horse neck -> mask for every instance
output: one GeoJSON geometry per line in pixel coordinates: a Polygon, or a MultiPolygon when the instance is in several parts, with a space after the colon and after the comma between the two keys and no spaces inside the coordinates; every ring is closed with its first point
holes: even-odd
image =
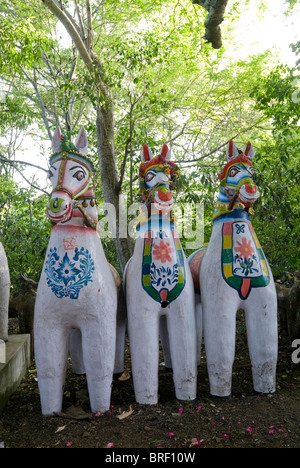
{"type": "Polygon", "coordinates": [[[178,236],[177,232],[176,227],[170,214],[166,215],[160,214],[154,214],[152,213],[149,217],[147,221],[142,222],[138,228],[138,231],[141,233],[139,237],[143,239],[143,242],[147,232],[151,231],[155,234],[159,233],[166,238],[174,238],[178,241],[178,236]]]}
{"type": "Polygon", "coordinates": [[[225,213],[223,212],[217,212],[218,216],[216,216],[216,211],[213,219],[213,223],[212,238],[215,233],[218,235],[220,229],[222,230],[225,223],[231,223],[235,221],[245,221],[249,224],[251,225],[251,229],[253,229],[251,222],[249,213],[245,209],[237,207],[232,210],[225,213]]]}
{"type": "Polygon", "coordinates": [[[220,187],[218,197],[216,202],[215,207],[213,218],[213,222],[214,221],[219,217],[227,214],[230,213],[235,210],[244,208],[244,205],[240,203],[237,199],[231,200],[230,201],[223,188],[224,187],[220,187]]]}

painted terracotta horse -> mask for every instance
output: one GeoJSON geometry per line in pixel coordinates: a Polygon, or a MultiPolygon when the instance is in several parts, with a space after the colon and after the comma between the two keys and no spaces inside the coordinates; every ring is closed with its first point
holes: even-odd
{"type": "Polygon", "coordinates": [[[276,389],[276,372],[278,341],[277,322],[277,298],[272,273],[250,221],[249,209],[259,196],[257,187],[253,181],[254,169],[251,161],[255,154],[249,141],[244,152],[238,150],[232,140],[227,146],[227,162],[220,177],[220,190],[213,217],[213,230],[207,249],[201,250],[190,259],[191,269],[200,288],[200,295],[198,300],[201,305],[203,316],[204,337],[211,395],[226,397],[231,394],[232,370],[235,354],[236,313],[238,309],[243,309],[245,313],[249,350],[252,366],[254,390],[260,393],[273,393],[276,389]]]}
{"type": "Polygon", "coordinates": [[[173,222],[170,215],[174,201],[172,190],[176,187],[177,167],[170,160],[170,152],[167,145],[163,145],[161,153],[154,158],[149,146],[145,145],[142,151],[142,160],[139,173],[142,191],[142,210],[144,215],[137,229],[134,253],[127,267],[126,276],[126,290],[128,325],[133,379],[136,401],[141,404],[156,404],[158,397],[159,331],[164,332],[164,342],[170,353],[176,397],[181,400],[192,400],[196,398],[197,365],[196,360],[196,335],[194,291],[191,273],[173,222]]]}
{"type": "Polygon", "coordinates": [[[0,340],[4,341],[8,341],[8,312],[9,308],[10,286],[10,277],[8,263],[5,251],[2,244],[0,242],[0,340]]]}
{"type": "Polygon", "coordinates": [[[53,189],[47,208],[47,214],[53,225],[43,268],[38,287],[35,308],[34,328],[35,354],[42,411],[43,415],[51,415],[61,411],[70,335],[74,329],[80,331],[80,345],[87,379],[91,412],[104,412],[110,408],[111,387],[115,362],[117,299],[117,290],[114,278],[104,253],[99,235],[96,230],[97,220],[97,211],[92,181],[93,166],[87,157],[88,140],[83,127],[79,132],[74,148],[70,147],[61,133],[60,129],[56,129],[52,142],[53,154],[50,159],[49,176],[53,189]]]}

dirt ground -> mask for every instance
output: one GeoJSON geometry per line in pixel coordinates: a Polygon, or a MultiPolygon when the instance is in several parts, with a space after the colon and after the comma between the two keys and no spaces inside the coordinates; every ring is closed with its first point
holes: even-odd
{"type": "MultiPolygon", "coordinates": [[[[117,448],[146,448],[185,449],[193,447],[206,448],[300,448],[300,364],[293,364],[291,357],[293,351],[286,337],[279,335],[279,356],[277,374],[277,393],[272,396],[255,395],[252,386],[251,366],[248,355],[246,333],[243,324],[238,327],[236,350],[236,358],[233,371],[233,385],[231,399],[218,399],[210,397],[204,350],[201,364],[198,370],[198,396],[194,402],[180,402],[175,398],[172,374],[160,365],[159,372],[159,403],[154,406],[142,406],[135,403],[132,378],[123,381],[115,380],[112,388],[111,411],[103,415],[92,415],[90,411],[85,376],[73,376],[69,362],[65,389],[62,413],[54,417],[45,417],[41,415],[39,395],[34,362],[0,417],[0,447],[11,448],[103,448],[111,446],[117,448]]],[[[127,345],[126,354],[127,370],[130,374],[130,353],[127,345]]]]}

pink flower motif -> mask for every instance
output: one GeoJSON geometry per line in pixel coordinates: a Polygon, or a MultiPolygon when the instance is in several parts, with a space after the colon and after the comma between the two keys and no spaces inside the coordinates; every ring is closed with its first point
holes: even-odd
{"type": "Polygon", "coordinates": [[[173,432],[168,432],[166,436],[169,438],[174,438],[175,436],[173,432]]]}
{"type": "Polygon", "coordinates": [[[247,243],[247,239],[246,237],[242,238],[242,242],[241,244],[238,240],[237,242],[238,246],[233,249],[239,254],[238,260],[243,256],[246,258],[250,257],[248,256],[252,257],[255,252],[255,251],[251,245],[251,241],[250,239],[247,243]]]}
{"type": "Polygon", "coordinates": [[[159,245],[154,244],[153,249],[153,254],[155,258],[155,260],[159,260],[163,263],[172,261],[172,258],[170,257],[170,253],[172,253],[174,249],[170,247],[169,241],[165,243],[162,239],[159,245]]]}

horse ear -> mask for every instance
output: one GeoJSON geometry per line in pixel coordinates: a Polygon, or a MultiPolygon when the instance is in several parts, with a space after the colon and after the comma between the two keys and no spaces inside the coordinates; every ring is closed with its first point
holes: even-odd
{"type": "Polygon", "coordinates": [[[141,155],[141,159],[143,163],[146,163],[152,160],[153,158],[153,154],[150,148],[146,145],[144,145],[142,149],[141,155]]]}
{"type": "Polygon", "coordinates": [[[88,151],[88,140],[86,132],[84,128],[82,127],[79,132],[75,143],[75,147],[78,152],[84,156],[86,156],[88,151]]]}
{"type": "Polygon", "coordinates": [[[235,158],[239,155],[239,152],[237,148],[232,140],[231,140],[228,142],[226,154],[227,158],[228,162],[229,161],[235,158]]]}
{"type": "Polygon", "coordinates": [[[167,145],[165,143],[162,147],[161,152],[161,157],[164,163],[170,161],[171,157],[171,152],[167,145]]]}
{"type": "Polygon", "coordinates": [[[60,127],[57,127],[53,135],[52,142],[52,149],[53,153],[57,153],[61,151],[60,144],[61,146],[61,137],[62,135],[60,127]]]}
{"type": "Polygon", "coordinates": [[[253,159],[253,158],[255,154],[254,155],[254,150],[250,142],[248,140],[248,142],[245,148],[244,152],[245,156],[249,159],[253,159]]]}

